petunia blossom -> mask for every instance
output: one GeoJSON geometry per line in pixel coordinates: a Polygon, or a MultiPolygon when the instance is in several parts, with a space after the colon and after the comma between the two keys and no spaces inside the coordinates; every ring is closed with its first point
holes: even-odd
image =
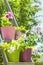
{"type": "Polygon", "coordinates": [[[6,18],[11,19],[13,19],[13,14],[10,12],[9,11],[6,15],[6,18]]]}
{"type": "Polygon", "coordinates": [[[10,53],[14,52],[15,48],[16,47],[12,46],[8,49],[9,54],[10,53]]]}

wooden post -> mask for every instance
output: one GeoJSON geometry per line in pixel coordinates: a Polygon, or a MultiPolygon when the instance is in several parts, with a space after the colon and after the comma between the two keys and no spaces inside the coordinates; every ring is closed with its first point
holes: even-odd
{"type": "Polygon", "coordinates": [[[7,65],[8,60],[7,59],[5,53],[3,49],[1,49],[1,52],[4,63],[4,65],[7,65]]]}
{"type": "MultiPolygon", "coordinates": [[[[5,3],[8,11],[11,12],[12,12],[12,15],[13,13],[10,6],[8,2],[8,0],[4,0],[5,3]]],[[[16,22],[15,16],[12,20],[12,25],[16,25],[14,26],[18,27],[17,20],[16,22]]]]}

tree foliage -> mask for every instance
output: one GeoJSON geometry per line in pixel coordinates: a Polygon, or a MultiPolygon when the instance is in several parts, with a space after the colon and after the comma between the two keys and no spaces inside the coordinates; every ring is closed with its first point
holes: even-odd
{"type": "MultiPolygon", "coordinates": [[[[38,12],[39,8],[39,6],[34,5],[36,6],[32,6],[33,2],[32,4],[31,0],[8,0],[12,10],[16,19],[19,26],[25,26],[26,29],[30,29],[32,25],[37,23],[37,21],[35,17],[36,12],[38,12]]],[[[0,13],[1,11],[0,18],[1,18],[4,13],[8,11],[5,9],[7,9],[4,2],[1,0],[0,1],[1,5],[0,3],[0,13]]],[[[1,21],[1,20],[0,19],[0,21],[1,21]]]]}
{"type": "Polygon", "coordinates": [[[0,27],[1,25],[1,18],[6,11],[6,7],[3,0],[0,0],[0,27]]]}
{"type": "MultiPolygon", "coordinates": [[[[15,17],[19,26],[25,26],[26,29],[30,29],[32,26],[33,25],[35,24],[36,25],[38,21],[37,21],[35,17],[36,11],[37,13],[40,9],[38,5],[37,4],[33,6],[32,7],[33,2],[30,1],[32,0],[14,0],[11,2],[10,0],[9,3],[11,7],[15,17]]],[[[39,2],[35,0],[34,3],[38,3],[39,2]]]]}

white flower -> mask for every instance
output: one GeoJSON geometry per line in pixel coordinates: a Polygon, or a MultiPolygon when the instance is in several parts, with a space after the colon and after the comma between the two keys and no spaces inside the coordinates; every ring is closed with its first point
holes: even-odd
{"type": "Polygon", "coordinates": [[[0,42],[0,46],[3,46],[4,45],[3,41],[1,44],[0,42]]]}
{"type": "Polygon", "coordinates": [[[14,46],[11,46],[9,50],[7,51],[10,53],[14,52],[15,48],[14,46]]]}
{"type": "Polygon", "coordinates": [[[26,34],[23,35],[24,39],[26,39],[26,34]]]}

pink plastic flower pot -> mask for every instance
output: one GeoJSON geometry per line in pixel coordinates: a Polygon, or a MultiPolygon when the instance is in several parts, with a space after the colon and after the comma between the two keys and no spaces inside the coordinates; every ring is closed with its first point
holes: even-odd
{"type": "Polygon", "coordinates": [[[32,49],[30,48],[26,49],[24,49],[24,50],[20,52],[20,62],[32,62],[31,57],[32,49]]]}
{"type": "Polygon", "coordinates": [[[5,39],[10,39],[10,40],[14,39],[15,35],[15,27],[14,26],[11,26],[7,27],[1,27],[2,38],[5,39]]]}

